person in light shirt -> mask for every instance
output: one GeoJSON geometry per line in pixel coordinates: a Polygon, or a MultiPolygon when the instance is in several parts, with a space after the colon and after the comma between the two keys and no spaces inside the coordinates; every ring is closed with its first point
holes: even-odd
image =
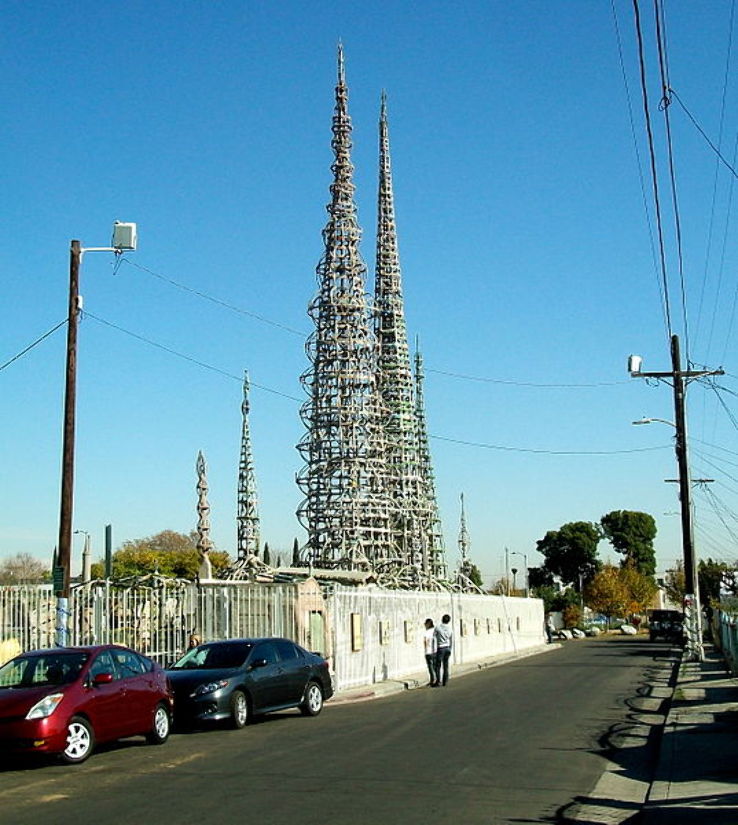
{"type": "Polygon", "coordinates": [[[430,678],[429,687],[438,687],[438,674],[436,666],[436,661],[437,647],[433,620],[429,618],[425,620],[424,646],[425,656],[430,678]]]}
{"type": "Polygon", "coordinates": [[[451,619],[449,615],[445,614],[442,618],[441,623],[434,630],[437,648],[436,657],[437,683],[442,686],[446,686],[449,676],[449,661],[451,653],[453,640],[453,633],[450,623],[451,619]]]}

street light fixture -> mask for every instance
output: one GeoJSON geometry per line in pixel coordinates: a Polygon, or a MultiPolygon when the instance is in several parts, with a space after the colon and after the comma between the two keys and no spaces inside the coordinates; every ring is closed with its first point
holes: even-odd
{"type": "Polygon", "coordinates": [[[661,418],[655,417],[644,417],[644,418],[630,422],[634,425],[646,425],[655,422],[663,423],[668,425],[676,429],[677,425],[673,422],[669,420],[661,418]]]}
{"type": "Polygon", "coordinates": [[[529,596],[529,579],[528,562],[528,558],[527,554],[516,551],[512,551],[511,555],[515,556],[515,555],[519,556],[523,559],[524,583],[525,597],[528,598],[529,596]]]}
{"type": "Polygon", "coordinates": [[[58,552],[54,578],[57,597],[56,610],[56,645],[64,647],[67,641],[67,625],[70,582],[75,442],[77,347],[78,325],[82,302],[79,292],[79,273],[84,252],[108,251],[120,255],[127,251],[135,251],[137,244],[137,233],[136,224],[115,221],[110,246],[83,248],[79,240],[72,240],[70,247],[70,272],[67,329],[67,351],[63,434],[60,514],[58,552]]]}

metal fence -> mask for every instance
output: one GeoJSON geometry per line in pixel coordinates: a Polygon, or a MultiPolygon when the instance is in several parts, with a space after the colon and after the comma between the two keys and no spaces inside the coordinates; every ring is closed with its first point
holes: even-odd
{"type": "MultiPolygon", "coordinates": [[[[280,635],[296,638],[295,595],[293,585],[210,584],[161,581],[149,586],[122,586],[107,582],[98,582],[75,588],[71,592],[68,607],[69,645],[120,643],[134,648],[162,663],[170,662],[186,650],[191,633],[208,640],[238,637],[280,635]]],[[[53,647],[55,640],[56,598],[50,585],[0,587],[0,643],[6,659],[20,650],[53,647]]]]}
{"type": "MultiPolygon", "coordinates": [[[[175,660],[186,650],[191,633],[206,641],[236,637],[285,636],[328,657],[337,689],[387,680],[424,670],[425,664],[422,641],[424,617],[438,618],[448,611],[454,630],[453,663],[461,664],[532,648],[543,643],[543,605],[539,599],[339,587],[323,590],[317,582],[262,584],[238,582],[195,583],[157,579],[145,584],[123,586],[110,582],[97,582],[73,588],[68,605],[69,645],[115,643],[129,645],[165,665],[175,660]]],[[[0,663],[22,651],[55,646],[56,599],[51,586],[0,586],[0,663]]]]}
{"type": "Polygon", "coordinates": [[[732,675],[738,674],[738,615],[719,610],[714,613],[715,628],[714,637],[722,651],[723,656],[732,675]]]}

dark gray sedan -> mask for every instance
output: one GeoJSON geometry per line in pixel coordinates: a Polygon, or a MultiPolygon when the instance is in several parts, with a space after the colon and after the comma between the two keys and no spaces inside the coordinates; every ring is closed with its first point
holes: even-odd
{"type": "Polygon", "coordinates": [[[176,723],[183,725],[194,725],[227,719],[234,728],[243,728],[253,715],[297,707],[304,715],[315,716],[320,713],[324,701],[332,696],[333,690],[327,661],[319,655],[307,651],[292,641],[284,638],[255,638],[211,642],[202,644],[190,650],[166,672],[174,692],[174,710],[176,723]]]}

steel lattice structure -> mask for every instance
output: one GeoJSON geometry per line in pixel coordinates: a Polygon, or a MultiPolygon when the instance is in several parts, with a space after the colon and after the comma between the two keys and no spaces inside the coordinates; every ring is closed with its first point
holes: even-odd
{"type": "Polygon", "coordinates": [[[318,292],[307,310],[315,325],[305,347],[311,365],[300,379],[309,397],[300,410],[307,432],[297,447],[306,463],[296,478],[305,497],[296,514],[309,534],[302,559],[320,568],[379,569],[396,566],[400,560],[392,536],[391,503],[387,488],[387,467],[381,401],[377,390],[375,341],[370,322],[365,291],[366,268],[359,253],[360,230],[354,198],[353,168],[350,157],[352,128],[349,113],[342,49],[339,45],[335,110],[332,124],[334,161],[328,222],[323,232],[325,251],[317,268],[318,292]]]}
{"type": "Polygon", "coordinates": [[[237,505],[237,559],[225,575],[225,579],[251,579],[257,572],[262,573],[270,569],[259,559],[260,541],[260,523],[256,479],[253,459],[249,417],[250,411],[249,391],[250,387],[248,372],[245,370],[243,388],[241,442],[238,482],[237,505]]]}
{"type": "Polygon", "coordinates": [[[418,456],[420,473],[423,481],[426,508],[430,511],[427,536],[430,574],[436,580],[441,581],[447,578],[444,541],[435,488],[435,478],[432,465],[425,413],[423,360],[419,347],[416,343],[415,366],[415,412],[418,442],[418,456]]]}
{"type": "MultiPolygon", "coordinates": [[[[394,504],[392,529],[395,543],[399,547],[403,568],[400,575],[405,584],[428,588],[437,586],[433,547],[434,512],[421,471],[418,420],[408,344],[395,214],[386,97],[383,92],[379,124],[379,174],[375,285],[374,328],[377,345],[377,384],[383,402],[388,471],[388,490],[394,504]]],[[[425,459],[430,463],[429,453],[425,459]]]]}
{"type": "Polygon", "coordinates": [[[212,575],[212,568],[209,553],[212,547],[212,542],[209,536],[210,530],[210,508],[207,497],[208,489],[205,458],[199,450],[196,462],[197,483],[196,488],[198,496],[197,510],[198,514],[197,533],[198,538],[196,546],[199,552],[200,563],[198,576],[202,579],[210,579],[212,575]]]}

